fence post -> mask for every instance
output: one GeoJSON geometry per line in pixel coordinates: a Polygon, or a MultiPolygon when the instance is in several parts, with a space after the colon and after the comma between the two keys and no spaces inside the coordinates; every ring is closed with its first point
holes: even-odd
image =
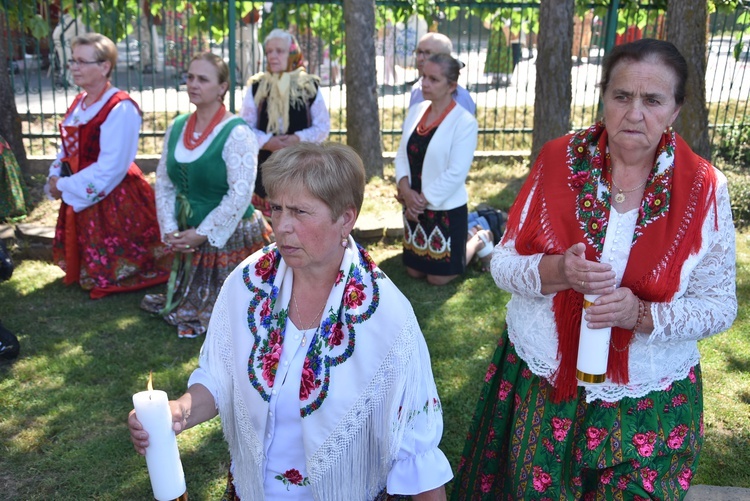
{"type": "Polygon", "coordinates": [[[236,3],[234,0],[230,0],[228,7],[229,51],[229,66],[230,70],[229,75],[229,109],[233,114],[235,111],[235,91],[236,79],[235,75],[236,67],[235,55],[236,51],[236,33],[235,29],[236,23],[236,3]]]}

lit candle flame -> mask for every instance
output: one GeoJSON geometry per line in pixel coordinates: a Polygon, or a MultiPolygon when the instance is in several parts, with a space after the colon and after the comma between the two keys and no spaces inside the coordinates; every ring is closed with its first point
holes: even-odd
{"type": "Polygon", "coordinates": [[[152,376],[152,371],[150,371],[149,374],[149,376],[147,384],[147,390],[149,391],[153,391],[152,376]]]}

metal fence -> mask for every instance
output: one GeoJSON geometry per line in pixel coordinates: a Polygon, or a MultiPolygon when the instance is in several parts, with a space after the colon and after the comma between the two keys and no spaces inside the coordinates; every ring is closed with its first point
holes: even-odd
{"type": "MultiPolygon", "coordinates": [[[[190,3],[179,0],[96,1],[82,4],[73,12],[60,7],[60,0],[0,0],[5,12],[0,19],[0,37],[10,57],[8,64],[29,155],[53,154],[57,147],[57,125],[78,90],[71,82],[66,68],[72,36],[81,31],[99,31],[118,41],[119,59],[112,84],[129,91],[144,111],[140,153],[159,153],[165,127],[174,116],[191,110],[184,85],[186,65],[194,53],[208,49],[222,56],[232,67],[229,108],[238,111],[245,92],[247,78],[264,67],[261,43],[265,34],[276,26],[295,32],[306,58],[308,71],[319,76],[332,119],[331,140],[345,139],[346,87],[343,83],[345,38],[341,0],[253,2],[248,1],[200,0],[190,3]],[[14,26],[13,10],[32,2],[46,25],[46,34],[39,38],[14,26]]],[[[430,30],[447,34],[454,42],[454,53],[465,65],[458,82],[469,90],[476,103],[480,131],[479,150],[527,150],[531,145],[539,3],[535,2],[490,2],[479,0],[438,2],[430,13],[412,11],[412,2],[379,0],[372,35],[377,41],[378,96],[384,151],[396,150],[412,84],[418,77],[413,54],[419,37],[430,30]]],[[[588,126],[598,114],[600,65],[607,46],[640,37],[665,38],[664,11],[651,3],[631,4],[617,11],[597,5],[578,9],[574,24],[572,128],[588,126]]],[[[712,138],[715,143],[731,131],[750,126],[746,117],[750,100],[750,16],[746,8],[726,13],[716,12],[710,15],[706,92],[712,138]]]]}

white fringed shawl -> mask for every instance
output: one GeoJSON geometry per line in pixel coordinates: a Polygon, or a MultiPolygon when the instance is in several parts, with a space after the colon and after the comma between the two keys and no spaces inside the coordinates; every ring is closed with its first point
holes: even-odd
{"type": "MultiPolygon", "coordinates": [[[[317,387],[306,400],[300,401],[306,463],[314,499],[329,501],[371,500],[385,488],[387,476],[402,446],[414,438],[411,432],[416,418],[437,434],[442,416],[431,369],[428,350],[410,303],[361,248],[350,238],[336,283],[330,293],[317,340],[312,342],[308,356],[317,346],[320,350],[319,367],[316,376],[317,387]]],[[[237,493],[244,500],[264,500],[263,440],[268,412],[269,386],[262,372],[264,354],[268,354],[269,331],[273,337],[283,333],[293,278],[292,270],[286,266],[272,245],[247,259],[227,279],[217,300],[200,359],[201,369],[211,374],[213,389],[232,459],[232,470],[237,493]],[[249,344],[250,348],[239,353],[236,347],[249,344]]]]}

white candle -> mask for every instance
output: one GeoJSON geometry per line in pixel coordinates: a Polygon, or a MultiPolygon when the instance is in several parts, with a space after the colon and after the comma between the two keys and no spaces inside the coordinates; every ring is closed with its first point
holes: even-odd
{"type": "MultiPolygon", "coordinates": [[[[579,342],[576,375],[579,380],[589,383],[601,383],[605,381],[608,361],[609,348],[611,333],[611,328],[593,329],[589,328],[583,316],[585,314],[585,310],[582,314],[579,342]]],[[[594,295],[584,295],[584,310],[600,296],[594,295]]]]}
{"type": "Polygon", "coordinates": [[[146,460],[154,497],[159,501],[169,501],[180,497],[186,490],[186,485],[175,434],[172,427],[172,418],[166,392],[158,390],[150,390],[137,393],[133,396],[133,402],[137,418],[149,435],[148,439],[149,445],[146,449],[146,460]]]}

